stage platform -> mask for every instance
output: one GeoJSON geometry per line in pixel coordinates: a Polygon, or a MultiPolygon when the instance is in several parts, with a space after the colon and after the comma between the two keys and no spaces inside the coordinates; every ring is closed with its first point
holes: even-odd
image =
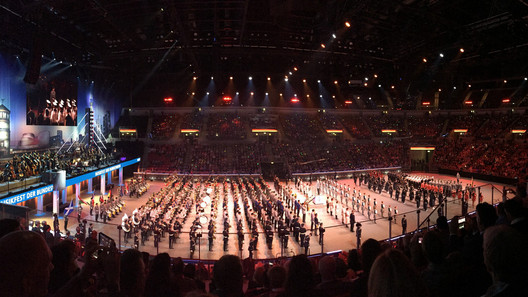
{"type": "MultiPolygon", "coordinates": [[[[219,216],[216,220],[216,237],[212,251],[208,251],[207,231],[205,228],[201,243],[192,256],[189,250],[190,243],[188,232],[196,214],[193,207],[186,222],[183,227],[182,232],[173,249],[168,248],[168,234],[160,241],[159,249],[155,249],[152,235],[145,245],[139,247],[140,251],[145,251],[153,254],[167,252],[172,257],[177,257],[207,260],[208,259],[215,260],[226,254],[234,254],[244,258],[249,256],[248,247],[250,236],[246,235],[242,251],[238,251],[238,243],[235,223],[230,228],[229,249],[224,253],[223,248],[223,238],[221,233],[223,229],[221,214],[222,210],[218,209],[219,216]]],[[[326,228],[324,240],[324,246],[319,245],[317,236],[312,234],[309,254],[354,249],[357,241],[356,234],[351,232],[346,226],[326,212],[326,207],[323,203],[318,205],[311,203],[310,210],[314,208],[326,228]]],[[[96,231],[103,232],[118,241],[118,227],[125,212],[129,217],[133,210],[142,206],[151,194],[159,191],[165,184],[160,181],[152,181],[148,192],[139,198],[122,197],[126,204],[124,211],[111,221],[106,224],[95,222],[93,217],[89,215],[89,207],[84,207],[82,218],[93,224],[96,231]]],[[[365,184],[360,187],[356,186],[357,190],[370,195],[372,199],[376,198],[378,202],[383,201],[386,205],[397,206],[399,213],[392,225],[391,236],[396,237],[402,233],[401,218],[405,213],[408,223],[407,232],[413,231],[417,225],[416,202],[408,200],[404,203],[398,202],[389,198],[389,194],[385,192],[380,194],[369,191],[365,184]]],[[[259,222],[259,235],[257,251],[255,251],[253,257],[257,259],[272,258],[283,256],[291,256],[305,252],[290,234],[287,251],[282,251],[277,233],[275,232],[272,249],[267,248],[262,226],[259,222]]],[[[387,218],[377,218],[376,223],[356,211],[356,220],[362,224],[362,241],[372,238],[382,240],[389,238],[389,222],[387,218]]],[[[493,190],[489,182],[474,180],[474,186],[480,186],[485,202],[492,203],[492,191],[494,191],[493,198],[495,203],[502,199],[497,190],[493,190]]],[[[449,198],[447,215],[448,219],[461,213],[461,205],[458,199],[449,198]]],[[[69,222],[69,229],[73,236],[77,225],[77,213],[72,212],[69,222]]],[[[456,181],[455,177],[435,174],[411,173],[415,175],[433,176],[437,179],[456,181]]],[[[52,222],[51,213],[41,216],[35,216],[30,219],[52,222]]],[[[233,200],[231,196],[228,206],[231,223],[234,220],[233,200]]],[[[121,250],[133,247],[133,239],[125,244],[121,234],[121,250]]],[[[420,221],[432,212],[432,208],[426,211],[420,210],[420,221]]],[[[354,187],[354,181],[350,179],[343,179],[338,182],[354,187]]],[[[84,193],[80,197],[88,203],[91,195],[84,193]]],[[[306,224],[309,234],[310,222],[309,213],[307,214],[306,224]]],[[[470,184],[471,179],[460,179],[463,185],[470,184]]],[[[431,224],[436,223],[436,211],[431,217],[431,224]]],[[[250,232],[244,219],[243,220],[244,232],[250,232]]],[[[500,190],[507,185],[499,184],[492,184],[500,190]]],[[[470,200],[469,205],[469,212],[473,211],[474,207],[470,200]]],[[[60,223],[61,231],[64,232],[62,217],[60,223]]],[[[508,194],[508,198],[512,198],[514,194],[508,194]]],[[[273,188],[273,184],[269,182],[270,188],[273,188]]],[[[315,181],[311,184],[315,189],[315,181]]],[[[221,208],[221,202],[217,206],[221,208]]]]}

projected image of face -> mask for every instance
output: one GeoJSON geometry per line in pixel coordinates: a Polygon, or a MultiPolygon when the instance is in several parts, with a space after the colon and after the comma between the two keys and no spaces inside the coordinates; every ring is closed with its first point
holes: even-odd
{"type": "Polygon", "coordinates": [[[41,77],[36,85],[27,87],[27,106],[26,125],[72,126],[77,126],[77,88],[76,83],[56,80],[48,81],[45,76],[41,77]]]}

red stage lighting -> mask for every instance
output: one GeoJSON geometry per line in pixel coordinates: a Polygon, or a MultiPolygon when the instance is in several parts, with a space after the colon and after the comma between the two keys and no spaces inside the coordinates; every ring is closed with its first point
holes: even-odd
{"type": "Polygon", "coordinates": [[[348,100],[344,102],[346,103],[344,104],[352,104],[352,101],[348,100]]]}
{"type": "Polygon", "coordinates": [[[173,98],[171,97],[166,97],[165,99],[164,97],[164,102],[168,103],[173,102],[173,98]]]}
{"type": "Polygon", "coordinates": [[[510,99],[508,98],[506,98],[502,100],[502,103],[510,103],[510,99]]]}
{"type": "Polygon", "coordinates": [[[228,102],[232,101],[232,98],[229,96],[224,96],[223,99],[223,101],[228,102]]]}
{"type": "Polygon", "coordinates": [[[294,97],[292,99],[291,97],[291,102],[294,103],[299,103],[300,101],[298,98],[294,97]]]}

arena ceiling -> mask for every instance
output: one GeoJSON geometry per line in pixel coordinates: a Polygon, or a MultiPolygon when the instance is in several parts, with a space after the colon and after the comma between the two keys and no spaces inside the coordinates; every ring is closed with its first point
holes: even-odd
{"type": "Polygon", "coordinates": [[[445,62],[439,62],[435,71],[435,82],[454,84],[466,81],[523,76],[528,73],[528,10],[528,0],[378,0],[374,1],[360,0],[156,0],[88,0],[78,1],[56,0],[7,0],[0,3],[1,48],[29,57],[36,44],[41,44],[43,56],[65,60],[85,71],[105,71],[132,85],[138,84],[148,76],[174,77],[180,80],[198,75],[287,75],[295,66],[303,77],[352,80],[378,73],[388,81],[413,80],[428,73],[422,71],[424,57],[432,64],[441,52],[445,57],[445,62]],[[442,70],[451,71],[456,66],[457,76],[441,74],[442,70]],[[458,51],[464,47],[463,55],[458,51]]]}

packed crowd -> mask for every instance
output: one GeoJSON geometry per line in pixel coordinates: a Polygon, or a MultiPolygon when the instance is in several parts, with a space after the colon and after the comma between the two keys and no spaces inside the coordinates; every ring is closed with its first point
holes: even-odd
{"type": "Polygon", "coordinates": [[[414,138],[426,138],[431,139],[439,136],[442,131],[446,118],[441,116],[429,116],[427,113],[424,117],[410,116],[407,117],[407,126],[408,134],[414,138]]]}
{"type": "Polygon", "coordinates": [[[281,121],[284,134],[289,139],[293,141],[312,142],[320,140],[324,138],[323,130],[319,121],[317,117],[313,115],[297,113],[292,115],[282,116],[281,114],[281,121]]]}
{"type": "Polygon", "coordinates": [[[185,144],[181,143],[168,145],[155,144],[149,147],[148,159],[149,161],[149,170],[156,172],[171,172],[183,168],[186,153],[185,144]]]}
{"type": "Polygon", "coordinates": [[[241,140],[245,139],[247,135],[246,131],[247,123],[245,118],[240,116],[236,113],[213,113],[209,115],[207,125],[207,133],[208,139],[215,140],[241,140]]]}
{"type": "Polygon", "coordinates": [[[204,115],[199,111],[194,111],[194,112],[183,115],[181,126],[181,129],[194,129],[201,130],[203,125],[203,121],[204,115]]]}
{"type": "Polygon", "coordinates": [[[526,175],[526,166],[528,162],[528,147],[526,143],[508,142],[504,140],[484,141],[450,140],[445,140],[442,144],[437,147],[435,152],[434,159],[435,165],[439,168],[505,177],[512,178],[524,178],[526,175]]]}
{"type": "Polygon", "coordinates": [[[381,131],[387,129],[392,130],[396,130],[396,132],[390,134],[395,135],[402,137],[406,136],[407,132],[405,128],[404,122],[404,118],[400,116],[388,115],[377,115],[375,116],[368,116],[365,120],[369,125],[371,130],[375,137],[387,136],[387,134],[381,131]]]}
{"type": "Polygon", "coordinates": [[[174,136],[179,119],[177,115],[163,115],[159,116],[154,116],[152,126],[150,133],[153,140],[166,140],[171,138],[174,136]]]}
{"type": "Polygon", "coordinates": [[[342,122],[344,126],[353,138],[364,139],[369,138],[372,136],[370,128],[369,128],[362,117],[349,116],[345,116],[344,118],[343,116],[342,122]]]}

